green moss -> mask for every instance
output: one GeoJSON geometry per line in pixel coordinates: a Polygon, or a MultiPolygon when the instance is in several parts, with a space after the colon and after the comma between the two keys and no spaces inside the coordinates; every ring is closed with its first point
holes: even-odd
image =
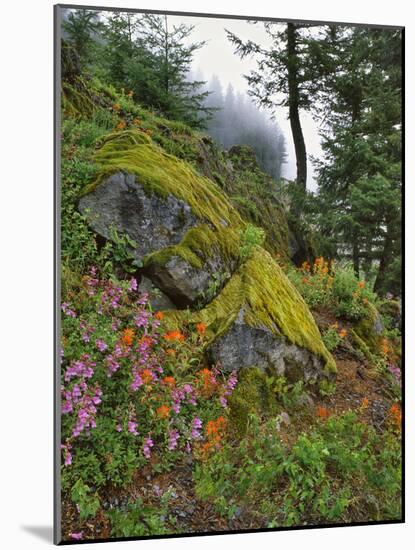
{"type": "Polygon", "coordinates": [[[368,346],[362,338],[358,335],[354,329],[349,329],[349,333],[352,339],[354,345],[366,358],[371,364],[375,364],[376,363],[376,359],[374,355],[370,350],[368,346]]]}
{"type": "Polygon", "coordinates": [[[200,225],[189,230],[179,244],[167,247],[148,256],[143,260],[146,267],[153,263],[164,265],[173,256],[179,256],[195,268],[201,268],[206,259],[216,253],[226,260],[236,259],[239,253],[240,231],[244,226],[240,216],[217,185],[210,180],[199,175],[189,164],[166,153],[155,144],[147,134],[136,130],[126,130],[126,131],[113,133],[105,137],[101,147],[93,158],[98,167],[98,175],[95,181],[85,189],[84,194],[90,193],[107,177],[113,173],[123,171],[135,175],[138,182],[150,193],[154,193],[165,197],[171,194],[189,204],[193,212],[201,221],[200,225]]]}
{"type": "Polygon", "coordinates": [[[194,214],[204,222],[211,224],[216,230],[229,226],[237,227],[243,225],[241,218],[230,202],[216,184],[207,178],[198,175],[191,165],[165,152],[151,141],[148,135],[136,130],[128,130],[111,134],[104,139],[101,147],[94,157],[98,167],[98,176],[95,182],[85,191],[90,192],[108,176],[119,171],[127,172],[136,176],[137,180],[148,192],[152,192],[165,197],[171,194],[189,204],[194,214]]]}
{"type": "Polygon", "coordinates": [[[201,269],[206,259],[218,253],[227,263],[238,258],[240,238],[239,233],[232,227],[218,227],[217,230],[212,230],[206,223],[189,230],[185,235],[179,244],[167,247],[161,250],[148,255],[143,262],[144,266],[147,267],[155,263],[160,265],[164,265],[174,256],[178,256],[182,258],[193,267],[201,269]]]}
{"type": "MultiPolygon", "coordinates": [[[[202,310],[191,314],[191,322],[204,322],[208,327],[208,343],[228,328],[235,320],[242,306],[245,312],[245,321],[253,327],[265,327],[277,335],[283,335],[291,342],[314,353],[322,359],[328,372],[336,372],[336,366],[333,358],[324,345],[320,333],[308,307],[298,292],[268,252],[259,247],[255,247],[249,258],[234,274],[218,296],[202,310]]],[[[183,312],[171,312],[170,317],[172,322],[179,325],[183,320],[183,312]]]]}
{"type": "Polygon", "coordinates": [[[356,334],[365,344],[372,353],[377,354],[379,353],[379,348],[381,341],[381,336],[375,333],[375,324],[377,316],[379,315],[376,309],[373,305],[369,303],[366,308],[367,314],[356,325],[354,330],[356,334]]]}
{"type": "Polygon", "coordinates": [[[249,367],[240,370],[238,383],[228,402],[230,413],[229,412],[230,424],[238,436],[242,436],[246,433],[249,415],[254,414],[261,416],[265,414],[276,413],[277,404],[274,396],[271,390],[267,384],[266,375],[263,371],[255,367],[249,367]]]}
{"type": "Polygon", "coordinates": [[[276,181],[260,169],[256,160],[254,152],[249,146],[236,146],[230,150],[229,155],[233,169],[233,176],[224,187],[231,199],[233,204],[245,220],[264,229],[266,233],[266,238],[264,246],[272,255],[278,255],[285,261],[289,256],[287,215],[283,205],[279,198],[284,196],[284,186],[276,181]]]}
{"type": "Polygon", "coordinates": [[[89,88],[81,78],[77,78],[72,84],[66,81],[62,81],[62,88],[61,92],[62,102],[62,110],[65,115],[72,118],[76,118],[91,117],[96,108],[89,88]]]}

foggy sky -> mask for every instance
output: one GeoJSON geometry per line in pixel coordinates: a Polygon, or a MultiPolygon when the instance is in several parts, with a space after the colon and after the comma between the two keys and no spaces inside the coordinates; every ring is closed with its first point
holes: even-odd
{"type": "MultiPolygon", "coordinates": [[[[225,91],[230,82],[236,91],[246,92],[248,88],[247,83],[243,76],[256,68],[255,58],[249,57],[242,60],[234,52],[233,46],[227,38],[225,28],[244,39],[250,39],[264,46],[271,44],[261,22],[254,25],[242,20],[185,16],[168,16],[169,24],[176,25],[183,23],[196,26],[189,39],[192,42],[207,41],[204,47],[196,51],[194,55],[193,71],[201,71],[205,80],[209,81],[213,74],[217,75],[220,80],[225,91]]],[[[294,149],[288,116],[288,109],[280,107],[276,113],[276,119],[286,139],[287,153],[287,162],[283,166],[283,176],[288,179],[294,179],[296,175],[295,156],[294,149]]],[[[301,119],[308,156],[321,157],[322,153],[317,125],[308,113],[301,113],[301,119]]],[[[307,187],[311,190],[316,190],[316,183],[313,174],[313,168],[310,161],[308,161],[308,170],[307,187]]]]}

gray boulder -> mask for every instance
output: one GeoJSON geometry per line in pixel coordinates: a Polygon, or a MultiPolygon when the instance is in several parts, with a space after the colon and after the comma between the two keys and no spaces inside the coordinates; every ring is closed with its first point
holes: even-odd
{"type": "Polygon", "coordinates": [[[134,175],[118,172],[106,179],[91,192],[80,199],[79,209],[87,218],[90,225],[94,231],[107,239],[111,239],[111,231],[113,227],[120,233],[125,233],[136,242],[137,246],[132,252],[137,261],[141,261],[145,255],[171,245],[178,244],[189,229],[197,225],[198,220],[193,214],[188,204],[172,195],[165,197],[145,192],[143,186],[137,183],[134,175]]]}
{"type": "Polygon", "coordinates": [[[176,305],[180,307],[186,307],[195,304],[202,305],[208,303],[218,292],[231,275],[234,265],[227,265],[218,253],[212,257],[206,259],[202,267],[195,267],[191,265],[178,255],[172,255],[168,261],[162,265],[156,262],[149,262],[146,266],[146,273],[154,283],[158,287],[173,300],[176,305]]]}
{"type": "Polygon", "coordinates": [[[106,178],[92,191],[80,199],[79,209],[86,217],[90,225],[95,232],[107,239],[114,238],[113,229],[135,241],[136,247],[130,250],[137,262],[145,261],[144,274],[163,294],[163,300],[154,298],[160,309],[172,309],[173,305],[179,308],[186,307],[196,303],[201,306],[211,300],[229,278],[236,264],[236,260],[224,260],[218,247],[209,257],[204,258],[201,250],[192,250],[199,257],[201,266],[194,267],[174,251],[174,246],[180,244],[188,231],[204,222],[196,217],[188,204],[170,194],[166,197],[147,192],[137,181],[135,176],[120,171],[106,178]],[[167,251],[167,262],[165,253],[163,261],[156,255],[151,254],[167,251]]]}
{"type": "Polygon", "coordinates": [[[265,327],[252,327],[244,321],[244,312],[242,308],[234,323],[222,334],[218,336],[208,348],[208,353],[210,361],[215,364],[219,364],[222,370],[226,372],[243,368],[253,366],[277,376],[285,376],[288,382],[294,383],[302,379],[305,383],[315,381],[323,376],[323,367],[321,359],[306,349],[289,342],[283,335],[278,336],[265,327]]]}
{"type": "Polygon", "coordinates": [[[171,301],[169,297],[160,290],[159,288],[155,287],[150,279],[142,275],[138,288],[138,292],[148,294],[150,303],[154,312],[159,310],[163,311],[172,310],[176,308],[175,304],[171,301]]]}

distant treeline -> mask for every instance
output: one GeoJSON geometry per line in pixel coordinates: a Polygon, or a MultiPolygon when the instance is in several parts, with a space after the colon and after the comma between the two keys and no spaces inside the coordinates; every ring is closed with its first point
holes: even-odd
{"type": "Polygon", "coordinates": [[[66,10],[62,26],[64,43],[75,51],[79,60],[77,67],[79,73],[88,73],[98,77],[105,82],[132,93],[136,101],[170,119],[181,121],[192,127],[204,129],[225,148],[238,144],[250,145],[254,148],[259,165],[272,176],[278,179],[281,175],[281,167],[285,157],[285,141],[277,124],[272,122],[266,112],[260,110],[249,100],[240,94],[235,94],[231,85],[224,96],[219,80],[214,76],[208,86],[202,78],[194,78],[191,68],[195,53],[204,46],[205,42],[190,42],[193,27],[185,24],[172,25],[167,16],[146,14],[116,13],[105,14],[85,9],[66,10]]]}
{"type": "Polygon", "coordinates": [[[206,107],[215,109],[207,121],[207,131],[214,139],[226,149],[238,144],[248,145],[253,148],[258,162],[262,169],[277,180],[281,177],[282,165],[286,159],[286,146],[285,139],[278,125],[265,110],[260,110],[249,97],[239,92],[235,93],[233,86],[229,84],[225,93],[218,77],[214,75],[205,89],[210,92],[204,102],[206,107]]]}

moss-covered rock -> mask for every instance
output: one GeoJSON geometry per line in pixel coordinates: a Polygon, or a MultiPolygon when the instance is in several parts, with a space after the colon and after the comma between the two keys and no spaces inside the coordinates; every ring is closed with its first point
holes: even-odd
{"type": "Polygon", "coordinates": [[[370,351],[372,353],[379,354],[384,328],[380,315],[376,308],[371,304],[367,304],[366,315],[358,321],[354,328],[355,333],[364,343],[370,351]]]}
{"type": "Polygon", "coordinates": [[[331,377],[336,370],[334,361],[322,342],[320,334],[308,307],[267,251],[255,245],[247,260],[240,258],[241,240],[246,224],[218,184],[201,175],[188,163],[164,151],[146,134],[138,130],[128,130],[108,135],[95,155],[97,178],[84,192],[80,202],[80,209],[87,216],[92,227],[106,238],[112,238],[112,225],[120,233],[126,233],[130,239],[136,260],[142,262],[144,272],[179,308],[196,305],[198,310],[181,314],[178,310],[168,313],[172,321],[183,322],[183,315],[208,326],[209,341],[206,351],[212,362],[220,363],[224,370],[253,366],[268,369],[293,381],[302,380],[312,382],[324,376],[331,377]]]}
{"type": "Polygon", "coordinates": [[[224,194],[214,182],[198,174],[189,164],[166,153],[145,134],[135,129],[108,135],[94,158],[98,168],[97,180],[85,190],[79,204],[80,209],[87,217],[93,229],[106,238],[112,238],[114,226],[118,233],[126,233],[136,244],[132,252],[138,262],[142,262],[147,273],[154,281],[178,306],[183,307],[212,298],[211,281],[215,277],[223,284],[230,276],[238,261],[240,233],[245,224],[224,194]]]}
{"type": "Polygon", "coordinates": [[[266,374],[258,368],[254,367],[249,367],[241,370],[239,374],[238,384],[230,397],[228,402],[230,413],[230,424],[238,436],[243,436],[246,432],[247,426],[250,414],[263,415],[278,412],[277,407],[277,403],[274,395],[266,381],[266,374]]]}
{"type": "MultiPolygon", "coordinates": [[[[336,370],[335,362],[323,343],[317,326],[306,304],[300,295],[267,251],[259,247],[255,247],[249,258],[234,274],[218,296],[202,310],[191,314],[190,322],[204,322],[207,326],[207,352],[211,361],[219,363],[225,371],[254,365],[263,369],[271,369],[275,374],[284,375],[292,381],[302,379],[310,382],[322,377],[332,377],[336,370]]],[[[170,316],[172,323],[181,324],[184,319],[183,314],[173,311],[170,316]]]]}

